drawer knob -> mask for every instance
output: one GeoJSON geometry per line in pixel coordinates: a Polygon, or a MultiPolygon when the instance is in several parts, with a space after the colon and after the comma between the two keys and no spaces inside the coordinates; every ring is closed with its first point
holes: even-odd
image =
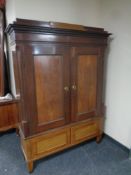
{"type": "Polygon", "coordinates": [[[75,90],[76,90],[76,85],[72,85],[72,89],[75,90]]]}
{"type": "Polygon", "coordinates": [[[67,86],[65,86],[64,89],[67,93],[69,91],[69,87],[67,86]]]}

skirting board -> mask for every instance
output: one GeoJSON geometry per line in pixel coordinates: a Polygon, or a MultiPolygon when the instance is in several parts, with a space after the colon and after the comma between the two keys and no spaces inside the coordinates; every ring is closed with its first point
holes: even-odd
{"type": "Polygon", "coordinates": [[[128,148],[114,139],[108,135],[104,133],[104,136],[110,140],[111,142],[115,144],[129,154],[129,158],[131,158],[131,149],[128,148]]]}
{"type": "Polygon", "coordinates": [[[129,159],[131,159],[131,147],[129,150],[129,159]]]}

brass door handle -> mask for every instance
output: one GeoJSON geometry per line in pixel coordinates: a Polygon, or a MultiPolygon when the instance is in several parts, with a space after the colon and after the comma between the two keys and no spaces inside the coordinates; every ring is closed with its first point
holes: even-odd
{"type": "Polygon", "coordinates": [[[65,86],[64,89],[67,93],[69,91],[69,87],[67,86],[65,86]]]}
{"type": "Polygon", "coordinates": [[[72,85],[72,89],[75,90],[76,90],[76,85],[72,85]]]}

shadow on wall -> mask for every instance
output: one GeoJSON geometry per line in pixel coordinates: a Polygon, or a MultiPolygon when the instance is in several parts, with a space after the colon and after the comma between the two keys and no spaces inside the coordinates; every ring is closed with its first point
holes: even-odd
{"type": "Polygon", "coordinates": [[[105,114],[104,115],[106,116],[104,116],[106,120],[107,115],[106,111],[107,112],[106,108],[107,110],[107,107],[105,103],[106,101],[106,96],[107,82],[107,77],[108,63],[110,55],[111,45],[114,40],[114,37],[111,35],[108,39],[107,47],[105,53],[104,58],[105,56],[104,69],[104,74],[103,72],[104,78],[103,76],[104,81],[102,82],[104,82],[103,87],[103,100],[105,107],[105,114]]]}

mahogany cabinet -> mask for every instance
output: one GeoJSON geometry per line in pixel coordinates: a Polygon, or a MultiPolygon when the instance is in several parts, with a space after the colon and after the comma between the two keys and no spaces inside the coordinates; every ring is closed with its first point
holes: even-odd
{"type": "Polygon", "coordinates": [[[17,93],[20,95],[20,127],[21,143],[24,155],[27,162],[29,172],[33,171],[33,161],[72,146],[89,139],[96,138],[98,142],[101,137],[103,130],[104,116],[103,112],[104,106],[102,99],[103,91],[103,75],[104,53],[107,43],[109,33],[100,28],[96,28],[70,24],[50,22],[46,22],[18,19],[14,23],[9,25],[6,32],[10,35],[11,42],[10,43],[11,47],[15,45],[15,56],[14,58],[16,71],[15,72],[17,93]]]}

